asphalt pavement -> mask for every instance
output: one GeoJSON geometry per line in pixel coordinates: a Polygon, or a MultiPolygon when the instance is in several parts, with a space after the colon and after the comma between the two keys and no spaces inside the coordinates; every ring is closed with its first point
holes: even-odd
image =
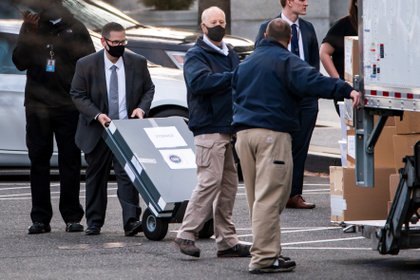
{"type": "MultiPolygon", "coordinates": [[[[121,209],[116,196],[116,183],[109,184],[108,206],[106,222],[99,236],[87,236],[82,233],[66,233],[64,224],[58,210],[58,200],[59,188],[58,183],[53,183],[52,196],[54,215],[51,225],[53,232],[39,235],[27,235],[27,227],[31,224],[29,214],[31,204],[29,186],[28,182],[0,182],[0,272],[0,279],[157,279],[161,280],[168,279],[313,279],[420,279],[420,263],[418,250],[402,251],[396,256],[383,256],[371,249],[371,240],[363,238],[360,233],[344,233],[343,228],[330,223],[329,179],[323,176],[305,176],[304,196],[308,201],[316,203],[317,207],[312,210],[298,210],[286,209],[281,216],[282,241],[283,255],[288,256],[297,262],[295,272],[260,276],[252,275],[247,272],[249,259],[240,258],[232,259],[221,259],[216,257],[216,247],[213,239],[200,240],[196,243],[202,250],[202,256],[197,259],[180,254],[173,244],[179,224],[170,224],[168,233],[163,241],[149,241],[142,233],[134,237],[124,237],[121,219],[121,209]]],[[[234,219],[238,235],[243,242],[253,242],[244,187],[241,183],[238,191],[234,211],[234,219]]],[[[84,185],[82,185],[81,197],[84,204],[84,185]]]]}
{"type": "MultiPolygon", "coordinates": [[[[314,279],[420,279],[420,252],[416,250],[403,250],[396,256],[382,256],[372,248],[372,241],[361,236],[359,232],[344,233],[343,227],[330,222],[330,203],[328,169],[329,165],[339,165],[340,152],[338,142],[342,137],[338,119],[331,101],[327,100],[320,100],[320,110],[317,123],[311,143],[310,152],[307,162],[307,171],[304,183],[304,198],[317,204],[314,210],[299,210],[287,209],[281,214],[282,246],[282,254],[291,258],[298,263],[295,272],[258,276],[247,273],[249,258],[221,259],[216,257],[216,247],[213,239],[198,240],[197,244],[202,250],[201,258],[197,259],[180,254],[173,242],[180,224],[170,224],[168,233],[163,241],[150,241],[142,233],[134,237],[125,237],[123,233],[121,209],[116,194],[116,183],[109,183],[108,206],[106,222],[99,236],[87,236],[83,233],[66,233],[64,223],[61,218],[58,209],[59,183],[53,182],[51,190],[54,214],[51,224],[52,232],[39,235],[27,235],[27,228],[31,223],[29,215],[31,204],[29,184],[26,178],[16,181],[19,176],[0,176],[0,279],[157,279],[161,280],[170,279],[314,279]]],[[[241,183],[237,194],[234,211],[234,220],[239,237],[243,242],[252,243],[252,236],[244,187],[241,183]]],[[[84,185],[81,185],[81,201],[84,206],[84,185]]]]}

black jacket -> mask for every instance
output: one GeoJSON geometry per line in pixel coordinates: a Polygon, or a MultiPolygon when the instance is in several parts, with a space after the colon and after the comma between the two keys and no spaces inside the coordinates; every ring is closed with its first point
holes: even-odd
{"type": "Polygon", "coordinates": [[[187,96],[189,112],[189,127],[194,135],[214,133],[223,133],[228,134],[232,133],[231,120],[232,122],[232,93],[231,84],[232,72],[239,63],[239,58],[232,48],[228,46],[229,52],[228,56],[221,54],[206,44],[200,37],[194,46],[187,52],[184,65],[184,76],[187,87],[187,96]]]}
{"type": "Polygon", "coordinates": [[[41,13],[37,30],[31,30],[29,26],[24,23],[21,28],[17,44],[13,53],[13,61],[18,69],[22,71],[27,69],[27,81],[25,91],[25,106],[40,106],[52,108],[71,107],[75,107],[69,95],[71,82],[73,77],[77,60],[82,57],[94,52],[95,50],[89,33],[84,25],[73,17],[65,8],[61,7],[60,12],[62,20],[58,23],[54,25],[41,13]],[[46,72],[47,60],[51,58],[52,51],[55,62],[55,72],[46,72]]]}
{"type": "MultiPolygon", "coordinates": [[[[72,83],[70,94],[80,114],[75,140],[77,145],[83,152],[88,153],[92,152],[100,139],[103,132],[103,128],[99,122],[93,118],[100,113],[104,113],[108,114],[108,107],[107,88],[105,74],[104,49],[79,60],[76,66],[76,71],[72,83]]],[[[141,108],[146,114],[148,113],[153,99],[155,87],[151,79],[147,66],[147,60],[142,56],[126,50],[123,56],[125,72],[126,88],[125,96],[128,116],[130,116],[134,109],[141,108]]]]}

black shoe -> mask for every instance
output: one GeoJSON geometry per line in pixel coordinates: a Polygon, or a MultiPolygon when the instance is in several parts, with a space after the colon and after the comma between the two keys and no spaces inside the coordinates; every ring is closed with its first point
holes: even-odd
{"type": "Polygon", "coordinates": [[[294,261],[290,260],[286,260],[283,258],[279,258],[279,259],[275,261],[272,265],[266,267],[254,269],[249,269],[249,272],[252,274],[275,273],[284,272],[289,272],[296,268],[296,264],[294,261]]]}
{"type": "Polygon", "coordinates": [[[138,233],[143,231],[142,224],[140,221],[132,221],[134,222],[129,222],[125,227],[124,232],[125,230],[125,236],[133,236],[137,234],[138,233]]]}
{"type": "Polygon", "coordinates": [[[251,256],[250,251],[251,245],[247,245],[238,243],[236,245],[229,249],[221,251],[217,251],[217,257],[249,257],[251,256]]]}
{"type": "Polygon", "coordinates": [[[191,256],[196,257],[200,257],[200,250],[199,248],[195,246],[195,242],[192,240],[184,239],[180,238],[176,238],[174,241],[174,242],[178,247],[180,249],[181,253],[191,256]]]}
{"type": "Polygon", "coordinates": [[[85,232],[86,235],[99,235],[101,230],[101,228],[97,226],[88,226],[88,227],[85,232]]]}
{"type": "Polygon", "coordinates": [[[285,261],[289,261],[292,260],[288,257],[287,257],[280,255],[279,258],[284,260],[285,261]]]}
{"type": "Polygon", "coordinates": [[[66,224],[66,232],[82,232],[84,229],[83,225],[79,224],[81,223],[75,222],[70,222],[66,224]]]}
{"type": "Polygon", "coordinates": [[[36,234],[47,233],[51,231],[51,228],[49,224],[45,224],[40,222],[34,222],[28,229],[28,234],[36,234]]]}

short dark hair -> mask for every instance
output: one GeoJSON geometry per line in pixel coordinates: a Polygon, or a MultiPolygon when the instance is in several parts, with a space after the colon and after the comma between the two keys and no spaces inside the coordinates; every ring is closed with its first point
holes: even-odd
{"type": "Polygon", "coordinates": [[[276,41],[288,42],[290,38],[291,34],[291,29],[289,24],[285,21],[279,18],[278,18],[271,20],[267,27],[266,32],[267,38],[272,39],[276,41]]]}
{"type": "Polygon", "coordinates": [[[280,3],[283,8],[286,6],[287,0],[280,0],[280,3]]]}
{"type": "Polygon", "coordinates": [[[125,28],[120,24],[115,22],[111,22],[106,24],[105,24],[102,29],[102,34],[101,32],[102,37],[107,38],[109,38],[111,32],[113,31],[117,31],[117,32],[121,31],[125,31],[125,28]]]}

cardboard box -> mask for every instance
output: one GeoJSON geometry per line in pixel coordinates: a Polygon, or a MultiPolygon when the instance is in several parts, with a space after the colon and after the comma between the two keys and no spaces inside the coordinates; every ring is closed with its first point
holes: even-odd
{"type": "Polygon", "coordinates": [[[413,134],[420,133],[420,112],[410,112],[406,111],[403,115],[402,121],[400,117],[394,117],[396,129],[397,134],[413,134]]]}
{"type": "Polygon", "coordinates": [[[420,141],[420,134],[411,134],[407,135],[394,135],[393,138],[394,161],[394,163],[397,172],[399,169],[404,167],[403,158],[408,155],[414,155],[414,145],[418,142],[416,141],[420,141]]]}
{"type": "Polygon", "coordinates": [[[352,100],[350,99],[344,99],[344,101],[339,101],[338,103],[340,115],[340,125],[343,131],[343,128],[347,129],[347,126],[349,126],[353,127],[353,113],[352,100]]]}
{"type": "Polygon", "coordinates": [[[391,202],[394,200],[395,194],[399,184],[400,179],[400,175],[398,173],[394,173],[389,176],[389,184],[390,200],[391,202]]]}
{"type": "MultiPolygon", "coordinates": [[[[385,125],[386,126],[395,126],[395,117],[391,117],[393,116],[389,117],[388,117],[386,122],[385,125]]],[[[378,114],[377,116],[376,114],[374,117],[374,123],[376,124],[378,122],[379,118],[378,114]]]]}
{"type": "Polygon", "coordinates": [[[355,165],[355,159],[356,155],[355,146],[355,130],[352,128],[347,131],[347,167],[354,167],[355,165]]]}
{"type": "Polygon", "coordinates": [[[353,82],[353,76],[359,74],[359,48],[358,44],[359,44],[357,36],[345,36],[344,42],[345,48],[345,62],[344,60],[345,68],[345,80],[351,83],[353,82]]]}
{"type": "MultiPolygon", "coordinates": [[[[375,146],[374,153],[374,161],[375,167],[388,167],[395,168],[395,162],[392,137],[396,132],[396,128],[393,126],[385,126],[383,129],[375,146]]],[[[347,132],[347,145],[348,149],[347,158],[347,162],[349,167],[354,166],[356,153],[355,148],[355,133],[354,129],[349,129],[347,132]]]]}
{"type": "Polygon", "coordinates": [[[389,175],[395,172],[393,168],[375,168],[375,187],[371,188],[360,187],[355,185],[355,169],[332,166],[330,168],[330,188],[331,210],[331,221],[338,222],[356,220],[377,220],[386,219],[387,215],[387,203],[389,200],[389,175]]]}
{"type": "Polygon", "coordinates": [[[375,146],[374,153],[375,159],[374,163],[376,167],[391,167],[395,168],[394,159],[393,142],[392,138],[396,133],[396,128],[393,126],[385,126],[383,129],[375,146]]]}
{"type": "Polygon", "coordinates": [[[341,162],[341,166],[346,167],[348,166],[347,159],[347,149],[348,151],[347,145],[347,141],[345,140],[339,140],[338,143],[340,148],[341,162]]]}
{"type": "Polygon", "coordinates": [[[392,201],[388,201],[387,204],[387,213],[389,214],[390,211],[392,206],[392,201]]]}

